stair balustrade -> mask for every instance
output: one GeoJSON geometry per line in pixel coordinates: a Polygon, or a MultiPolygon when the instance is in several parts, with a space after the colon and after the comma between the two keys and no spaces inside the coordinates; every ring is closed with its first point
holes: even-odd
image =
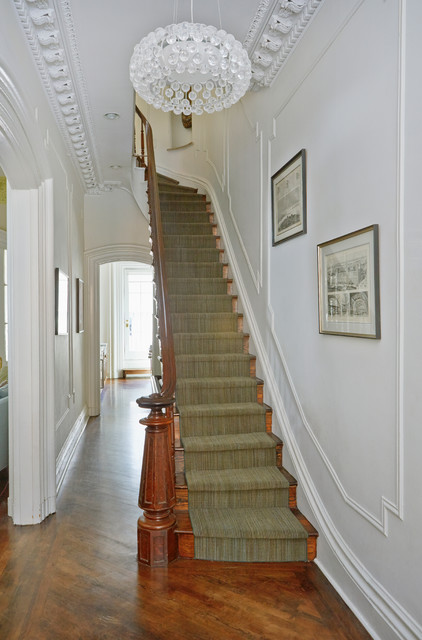
{"type": "Polygon", "coordinates": [[[150,414],[139,422],[146,426],[144,452],[138,505],[144,511],[138,520],[138,562],[154,567],[165,566],[178,556],[177,538],[176,533],[174,463],[174,425],[173,408],[175,396],[176,372],[173,338],[168,301],[167,281],[164,260],[164,248],[161,215],[151,126],[137,106],[135,110],[136,116],[140,121],[140,140],[141,148],[138,156],[135,142],[134,149],[138,166],[145,167],[148,184],[148,195],[154,274],[157,318],[162,366],[162,375],[161,382],[155,379],[153,393],[149,396],[137,399],[139,407],[149,409],[150,414]]]}

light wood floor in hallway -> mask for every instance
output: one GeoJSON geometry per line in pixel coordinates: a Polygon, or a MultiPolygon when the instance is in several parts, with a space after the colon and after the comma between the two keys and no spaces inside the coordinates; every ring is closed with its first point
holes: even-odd
{"type": "Polygon", "coordinates": [[[315,565],[298,563],[281,566],[268,564],[242,565],[179,560],[166,569],[149,570],[136,562],[136,528],[139,511],[137,504],[144,430],[137,422],[144,414],[136,405],[136,397],[150,393],[148,381],[133,378],[122,381],[112,381],[103,392],[102,415],[90,421],[81,439],[58,498],[57,513],[36,527],[14,527],[5,513],[5,504],[0,504],[0,640],[7,640],[214,640],[307,640],[356,640],[370,637],[333,590],[315,565]]]}

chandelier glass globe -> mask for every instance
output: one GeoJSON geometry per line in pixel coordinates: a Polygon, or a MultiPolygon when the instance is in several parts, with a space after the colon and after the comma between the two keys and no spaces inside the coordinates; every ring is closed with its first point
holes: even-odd
{"type": "Polygon", "coordinates": [[[249,86],[251,77],[251,64],[246,51],[241,44],[234,36],[217,27],[185,22],[158,28],[142,39],[135,47],[130,63],[130,78],[136,92],[148,103],[166,112],[172,111],[178,115],[212,113],[232,106],[244,95],[249,86]]]}

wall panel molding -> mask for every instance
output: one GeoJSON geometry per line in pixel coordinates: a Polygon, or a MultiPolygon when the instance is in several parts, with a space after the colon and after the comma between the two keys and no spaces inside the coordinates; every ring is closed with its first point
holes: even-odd
{"type": "MultiPolygon", "coordinates": [[[[395,433],[396,445],[395,474],[396,496],[392,499],[380,495],[381,512],[380,517],[370,512],[346,491],[339,474],[331,463],[306,416],[296,389],[285,357],[274,328],[274,313],[271,302],[271,291],[269,294],[268,311],[270,319],[271,335],[290,389],[303,424],[306,430],[345,503],[384,535],[388,536],[388,512],[403,520],[403,433],[404,429],[403,406],[404,383],[403,378],[403,328],[404,324],[403,265],[404,256],[403,241],[404,207],[403,200],[404,168],[404,109],[405,41],[405,16],[406,0],[400,0],[398,31],[398,57],[397,80],[398,85],[397,122],[397,142],[396,175],[397,192],[396,211],[397,245],[396,243],[397,279],[397,332],[396,404],[397,408],[395,433]]],[[[274,124],[300,87],[316,66],[315,63],[274,115],[274,124]]],[[[365,0],[360,0],[344,22],[317,61],[318,62],[350,21],[365,0]]],[[[268,162],[271,167],[271,144],[278,136],[274,125],[273,137],[268,142],[268,162]]],[[[271,267],[269,262],[269,275],[271,278],[271,267]]]]}
{"type": "MultiPolygon", "coordinates": [[[[257,214],[259,217],[259,228],[258,249],[259,253],[258,260],[258,264],[255,270],[242,237],[240,229],[236,219],[232,204],[233,199],[231,193],[230,164],[230,135],[226,136],[226,163],[227,184],[228,212],[235,231],[254,285],[258,293],[262,287],[263,277],[263,211],[264,207],[263,200],[263,134],[259,127],[258,123],[254,126],[249,117],[241,100],[241,108],[249,129],[255,139],[255,143],[257,147],[259,179],[259,210],[257,214]]],[[[225,224],[223,216],[221,216],[222,225],[225,224]]]]}

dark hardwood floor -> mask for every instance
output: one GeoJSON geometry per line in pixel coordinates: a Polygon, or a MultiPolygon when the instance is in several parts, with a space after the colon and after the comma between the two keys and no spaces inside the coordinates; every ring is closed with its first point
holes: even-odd
{"type": "Polygon", "coordinates": [[[0,639],[5,640],[163,640],[169,638],[176,640],[312,639],[355,640],[370,637],[335,592],[314,564],[294,563],[282,566],[268,564],[244,565],[178,560],[166,569],[151,569],[138,565],[136,557],[137,502],[144,428],[137,423],[144,414],[135,403],[136,398],[149,392],[149,383],[141,378],[109,383],[103,393],[102,416],[91,420],[79,444],[58,499],[57,514],[35,527],[14,527],[7,516],[5,503],[0,503],[0,639]]]}

